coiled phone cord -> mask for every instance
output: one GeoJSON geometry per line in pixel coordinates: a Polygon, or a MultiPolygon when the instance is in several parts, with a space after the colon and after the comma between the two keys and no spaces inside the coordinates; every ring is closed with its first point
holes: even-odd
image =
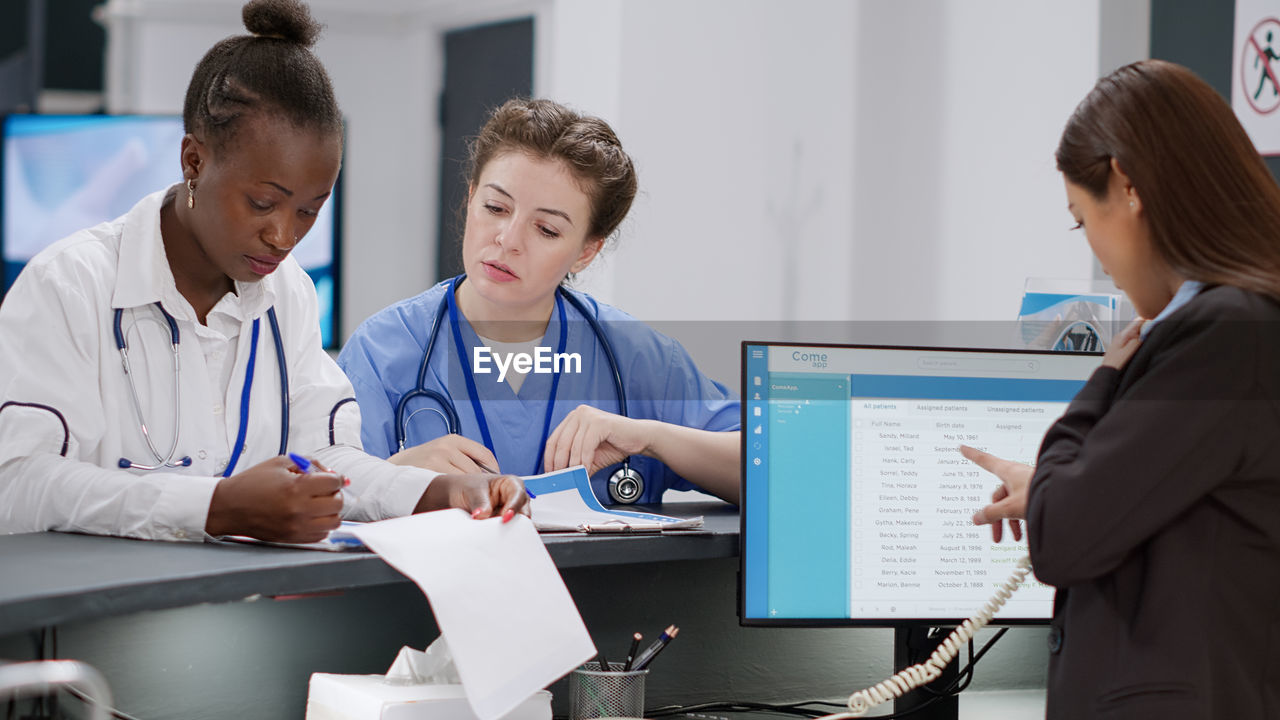
{"type": "Polygon", "coordinates": [[[963,646],[970,641],[975,633],[989,623],[997,611],[1002,607],[1031,571],[1031,561],[1029,555],[1020,558],[1014,571],[1008,579],[998,587],[995,593],[975,615],[965,621],[943,640],[925,662],[906,668],[883,682],[852,694],[847,701],[849,711],[825,716],[819,720],[843,720],[862,717],[875,706],[900,697],[911,690],[937,679],[963,646]]]}

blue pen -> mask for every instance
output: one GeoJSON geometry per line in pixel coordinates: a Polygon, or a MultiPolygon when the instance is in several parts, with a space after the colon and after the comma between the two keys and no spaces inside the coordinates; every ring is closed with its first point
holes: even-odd
{"type": "MultiPolygon", "coordinates": [[[[286,454],[299,470],[303,474],[309,474],[311,467],[313,463],[306,458],[293,452],[290,452],[286,454]]],[[[346,490],[338,490],[342,495],[344,507],[348,504],[348,498],[346,490]]],[[[350,480],[343,475],[342,482],[343,489],[350,485],[350,480]]]]}
{"type": "Polygon", "coordinates": [[[289,451],[288,456],[298,469],[304,474],[310,473],[311,462],[307,458],[289,451]]]}
{"type": "MultiPolygon", "coordinates": [[[[308,474],[313,464],[313,463],[306,458],[293,452],[288,452],[288,456],[302,474],[308,474]]],[[[343,487],[350,486],[350,479],[343,475],[343,487]]]]}

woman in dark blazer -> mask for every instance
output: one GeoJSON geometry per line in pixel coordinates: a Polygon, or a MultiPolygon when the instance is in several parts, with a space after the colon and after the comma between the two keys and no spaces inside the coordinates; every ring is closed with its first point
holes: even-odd
{"type": "Polygon", "coordinates": [[[1034,468],[963,447],[965,455],[1001,478],[1003,485],[974,521],[991,526],[998,541],[1005,520],[1017,537],[1024,517],[1035,574],[1058,589],[1049,639],[1048,718],[1057,719],[1280,719],[1280,190],[1230,108],[1215,91],[1185,68],[1158,60],[1131,64],[1100,80],[1069,119],[1056,154],[1071,212],[1103,267],[1129,296],[1142,319],[1116,336],[1100,367],[1045,437],[1034,468]]]}

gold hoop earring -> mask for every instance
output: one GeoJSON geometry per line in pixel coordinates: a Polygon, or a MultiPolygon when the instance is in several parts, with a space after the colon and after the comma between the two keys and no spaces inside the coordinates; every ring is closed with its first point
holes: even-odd
{"type": "Polygon", "coordinates": [[[189,209],[193,209],[195,205],[194,190],[194,180],[189,178],[186,182],[186,186],[188,190],[187,206],[189,209]]]}

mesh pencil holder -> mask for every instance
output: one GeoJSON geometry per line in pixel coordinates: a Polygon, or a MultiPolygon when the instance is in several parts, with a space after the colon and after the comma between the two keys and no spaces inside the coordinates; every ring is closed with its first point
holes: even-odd
{"type": "Polygon", "coordinates": [[[570,720],[584,720],[607,717],[642,717],[644,712],[645,682],[648,669],[623,671],[623,663],[609,663],[610,672],[599,671],[597,663],[589,663],[571,672],[570,681],[570,720]]]}

